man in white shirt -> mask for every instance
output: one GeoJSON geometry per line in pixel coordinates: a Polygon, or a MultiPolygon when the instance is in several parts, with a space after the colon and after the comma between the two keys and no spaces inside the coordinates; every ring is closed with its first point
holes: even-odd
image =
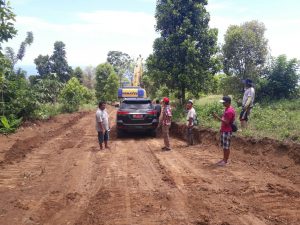
{"type": "Polygon", "coordinates": [[[242,129],[246,129],[247,127],[247,121],[248,123],[250,113],[254,103],[255,95],[255,91],[253,87],[253,83],[252,80],[248,79],[244,80],[243,79],[243,83],[245,84],[245,90],[242,103],[242,110],[240,116],[241,125],[242,129]]]}
{"type": "Polygon", "coordinates": [[[194,143],[193,128],[195,124],[196,120],[196,112],[194,108],[193,107],[193,101],[191,100],[189,100],[186,106],[188,111],[186,121],[187,119],[187,136],[188,146],[193,145],[194,143]]]}
{"type": "Polygon", "coordinates": [[[96,113],[96,129],[98,133],[98,138],[100,149],[101,151],[103,148],[103,141],[106,149],[107,147],[109,150],[108,144],[110,127],[109,129],[109,116],[106,110],[106,103],[104,102],[99,102],[98,109],[96,113]]]}

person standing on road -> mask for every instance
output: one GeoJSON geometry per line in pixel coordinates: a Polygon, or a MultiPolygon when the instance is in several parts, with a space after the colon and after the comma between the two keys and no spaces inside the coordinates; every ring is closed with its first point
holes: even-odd
{"type": "Polygon", "coordinates": [[[194,145],[193,127],[194,127],[196,120],[196,112],[193,106],[193,101],[191,100],[190,99],[187,103],[186,107],[188,111],[187,116],[187,138],[188,146],[193,145],[194,145]]]}
{"type": "Polygon", "coordinates": [[[98,133],[98,138],[100,149],[101,151],[103,148],[103,141],[106,149],[107,148],[109,149],[108,143],[109,137],[109,130],[110,132],[109,123],[109,116],[106,109],[106,103],[102,101],[100,103],[99,101],[98,109],[96,113],[96,129],[98,133]]]}
{"type": "Polygon", "coordinates": [[[167,151],[171,150],[170,146],[169,137],[169,131],[171,124],[172,113],[171,110],[169,103],[169,98],[165,97],[164,96],[162,103],[163,101],[162,106],[163,104],[161,119],[159,123],[159,127],[162,127],[162,131],[164,140],[164,144],[165,146],[161,149],[167,151]]]}
{"type": "Polygon", "coordinates": [[[156,100],[156,103],[154,109],[156,110],[157,114],[157,119],[159,120],[161,112],[161,108],[160,101],[158,100],[156,100]]]}
{"type": "Polygon", "coordinates": [[[252,80],[248,79],[244,80],[243,79],[244,86],[245,84],[245,89],[242,104],[242,110],[240,116],[241,125],[242,129],[246,129],[247,127],[247,122],[248,122],[251,110],[253,107],[254,100],[255,96],[255,91],[254,89],[252,80]]]}
{"type": "Polygon", "coordinates": [[[225,166],[228,162],[229,157],[230,153],[230,147],[232,132],[232,125],[235,120],[235,111],[233,107],[231,105],[231,98],[228,96],[224,96],[220,102],[224,104],[225,109],[223,114],[221,118],[215,113],[213,114],[214,118],[220,121],[221,121],[220,137],[221,141],[221,146],[223,149],[223,159],[216,164],[220,166],[225,166]]]}

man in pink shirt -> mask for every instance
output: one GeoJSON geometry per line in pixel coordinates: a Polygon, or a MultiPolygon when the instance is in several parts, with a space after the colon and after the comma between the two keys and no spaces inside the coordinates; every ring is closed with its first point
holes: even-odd
{"type": "Polygon", "coordinates": [[[229,157],[230,153],[230,145],[232,133],[232,124],[234,123],[235,119],[235,111],[233,107],[231,105],[231,98],[228,96],[224,96],[220,102],[224,104],[225,109],[223,114],[220,118],[215,112],[214,114],[214,118],[220,121],[221,121],[221,127],[220,131],[221,135],[220,137],[221,141],[221,147],[222,145],[224,155],[223,156],[223,160],[222,160],[216,164],[220,166],[225,166],[228,162],[229,157]]]}

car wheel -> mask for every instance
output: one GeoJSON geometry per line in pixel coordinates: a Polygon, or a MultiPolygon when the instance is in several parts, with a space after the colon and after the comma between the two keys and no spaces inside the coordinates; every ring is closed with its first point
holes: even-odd
{"type": "Polygon", "coordinates": [[[117,138],[122,138],[124,136],[124,132],[121,130],[117,130],[117,138]]]}
{"type": "Polygon", "coordinates": [[[150,133],[151,137],[156,137],[157,134],[156,130],[150,130],[150,133]]]}

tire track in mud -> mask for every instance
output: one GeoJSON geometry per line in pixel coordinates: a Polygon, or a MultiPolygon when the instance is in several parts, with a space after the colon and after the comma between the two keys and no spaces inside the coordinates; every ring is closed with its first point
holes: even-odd
{"type": "Polygon", "coordinates": [[[68,166],[62,169],[65,176],[56,180],[56,185],[53,184],[51,188],[53,191],[41,201],[35,211],[32,212],[26,217],[33,218],[39,223],[47,225],[58,224],[74,224],[77,219],[85,209],[90,199],[97,191],[101,184],[98,178],[99,173],[104,173],[97,167],[100,163],[99,147],[97,141],[97,135],[94,124],[94,113],[90,112],[88,117],[83,118],[74,128],[79,131],[77,136],[72,136],[73,132],[69,130],[65,134],[68,138],[68,142],[64,142],[64,138],[58,140],[59,144],[58,152],[64,157],[56,164],[58,165],[69,161],[68,166]],[[64,151],[65,147],[68,147],[67,151],[64,151]],[[73,143],[70,147],[68,143],[73,143]]]}
{"type": "MultiPolygon", "coordinates": [[[[258,156],[246,155],[242,152],[233,151],[231,163],[225,168],[218,168],[213,165],[222,154],[214,144],[200,145],[184,148],[185,143],[178,139],[171,139],[173,149],[169,152],[161,152],[162,140],[139,135],[133,135],[120,139],[115,139],[115,127],[112,128],[111,150],[99,151],[94,124],[94,113],[90,112],[52,138],[42,143],[18,163],[6,164],[1,173],[2,178],[0,184],[0,223],[4,225],[18,224],[33,225],[73,224],[78,225],[154,225],[158,224],[173,225],[294,225],[300,224],[299,209],[299,176],[293,173],[298,167],[285,171],[288,176],[282,177],[273,172],[273,168],[262,164],[267,161],[263,157],[259,163],[254,164],[258,156]],[[24,172],[27,178],[17,177],[24,172]]],[[[111,114],[116,112],[112,109],[111,114]]]]}
{"type": "MultiPolygon", "coordinates": [[[[0,192],[8,194],[5,200],[8,205],[12,205],[17,204],[26,206],[26,210],[17,211],[14,209],[11,216],[13,218],[19,218],[18,222],[22,221],[22,224],[46,224],[54,218],[59,212],[64,211],[72,214],[73,218],[78,207],[73,204],[78,204],[89,195],[83,191],[84,187],[83,182],[92,184],[89,174],[95,170],[94,167],[93,151],[97,146],[96,137],[94,129],[85,130],[86,127],[90,127],[91,121],[91,117],[83,117],[59,134],[46,142],[34,151],[31,152],[25,159],[18,163],[6,165],[1,175],[6,174],[0,183],[0,192]],[[35,174],[42,165],[44,169],[43,173],[35,175],[25,179],[25,178],[19,174],[23,171],[30,174],[35,174]],[[86,142],[84,145],[86,150],[83,152],[77,147],[83,138],[86,142]],[[93,131],[93,140],[90,135],[85,133],[93,131]],[[81,174],[84,170],[87,174],[81,174]],[[21,200],[14,200],[17,198],[21,200]]],[[[6,216],[10,218],[10,209],[6,216]]],[[[6,224],[19,224],[10,222],[6,224]]],[[[57,224],[66,224],[64,223],[54,223],[57,224]]]]}
{"type": "Polygon", "coordinates": [[[80,112],[80,113],[71,119],[65,124],[59,128],[53,131],[49,131],[48,133],[39,133],[38,135],[22,140],[17,140],[5,154],[4,159],[1,163],[2,165],[11,164],[14,162],[19,161],[25,158],[28,153],[29,153],[36,148],[41,146],[42,145],[46,142],[58,136],[64,132],[75,123],[82,118],[88,113],[86,112],[80,112]]]}
{"type": "Polygon", "coordinates": [[[70,120],[61,127],[56,130],[49,132],[50,134],[47,138],[43,139],[46,134],[43,133],[25,140],[18,140],[15,145],[12,146],[6,155],[8,160],[3,166],[2,172],[0,176],[0,187],[4,187],[6,186],[12,188],[43,176],[46,172],[51,171],[57,166],[57,161],[52,159],[61,154],[63,150],[74,147],[77,138],[81,136],[84,132],[82,128],[74,129],[75,126],[87,113],[81,113],[70,120]],[[38,140],[32,144],[27,145],[31,139],[38,140]],[[22,160],[17,163],[12,163],[11,156],[13,161],[20,159],[22,156],[22,160]],[[75,141],[70,141],[71,137],[75,139],[75,141]],[[15,148],[15,146],[22,146],[20,147],[15,148]],[[36,145],[40,143],[40,145],[36,145]]]}
{"type": "MultiPolygon", "coordinates": [[[[177,188],[184,193],[186,200],[186,206],[188,206],[189,216],[195,223],[220,224],[224,223],[229,224],[253,224],[248,222],[253,220],[254,224],[299,224],[299,218],[296,212],[300,205],[299,194],[299,187],[289,180],[284,178],[279,179],[271,173],[262,173],[257,181],[254,169],[238,172],[244,165],[240,163],[234,168],[230,165],[226,168],[218,168],[213,163],[217,161],[216,154],[218,151],[215,146],[216,151],[210,152],[205,151],[207,146],[197,146],[186,148],[182,148],[181,144],[176,140],[172,140],[174,148],[173,151],[166,153],[158,151],[153,151],[158,160],[173,179],[177,188]],[[283,185],[274,184],[275,179],[283,185]],[[271,194],[269,189],[275,193],[271,194]]],[[[151,146],[155,146],[158,142],[152,141],[151,146]]]]}
{"type": "Polygon", "coordinates": [[[85,212],[77,222],[76,225],[87,224],[150,224],[188,224],[187,217],[184,212],[184,207],[181,207],[181,202],[178,202],[178,192],[164,168],[159,163],[152,152],[148,147],[147,141],[139,140],[128,140],[124,139],[116,142],[116,149],[111,158],[112,162],[106,165],[109,172],[104,177],[104,184],[100,187],[98,192],[91,200],[85,212]],[[117,180],[114,179],[115,174],[120,174],[117,180]],[[110,213],[114,212],[113,217],[110,213]],[[113,178],[114,182],[110,182],[113,178]]]}

